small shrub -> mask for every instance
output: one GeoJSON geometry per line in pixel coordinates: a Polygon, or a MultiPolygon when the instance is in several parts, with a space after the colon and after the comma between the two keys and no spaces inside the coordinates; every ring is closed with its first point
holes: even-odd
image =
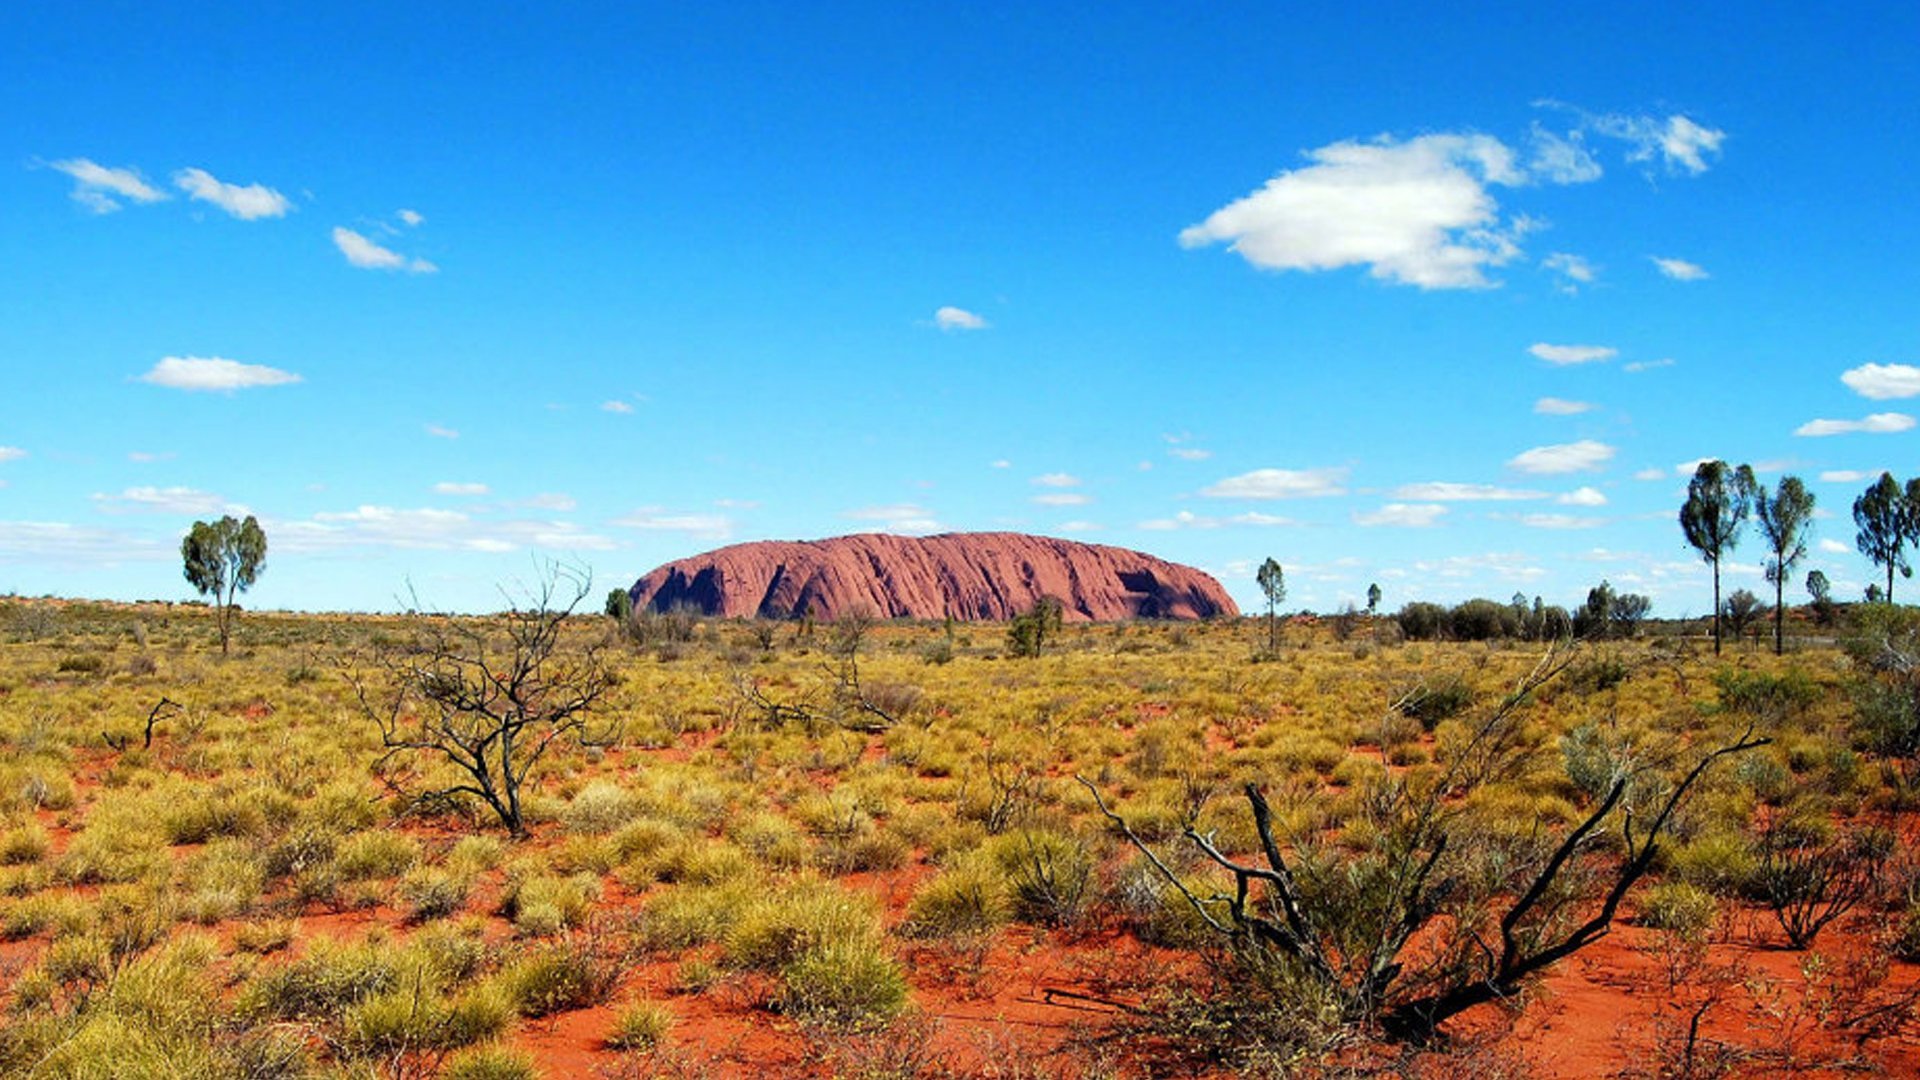
{"type": "Polygon", "coordinates": [[[0,864],[11,866],[39,862],[50,852],[50,841],[46,831],[36,823],[29,823],[0,834],[0,864]]]}
{"type": "Polygon", "coordinates": [[[440,1080],[539,1080],[540,1074],[531,1057],[522,1052],[496,1046],[483,1046],[464,1051],[451,1057],[439,1074],[440,1080]]]}
{"type": "Polygon", "coordinates": [[[235,1009],[242,1015],[284,1021],[329,1019],[363,999],[395,988],[400,978],[390,951],[375,941],[346,946],[317,941],[310,952],[299,960],[260,972],[241,990],[235,1009]]]}
{"type": "Polygon", "coordinates": [[[1698,887],[1684,882],[1668,882],[1655,886],[1647,891],[1641,905],[1640,919],[1643,924],[1652,928],[1673,932],[1688,940],[1700,940],[1713,926],[1718,916],[1718,903],[1713,895],[1698,887]]]}
{"type": "Polygon", "coordinates": [[[457,912],[465,902],[471,886],[471,880],[465,876],[442,869],[432,868],[417,868],[409,873],[399,882],[395,894],[412,920],[421,921],[443,918],[457,912]]]}
{"type": "Polygon", "coordinates": [[[612,1027],[605,1039],[607,1047],[619,1050],[641,1051],[654,1049],[663,1043],[676,1021],[675,1013],[663,1005],[651,1002],[637,1002],[624,1007],[616,1016],[612,1027]]]}
{"type": "Polygon", "coordinates": [[[1010,914],[1004,879],[986,858],[967,858],[957,862],[926,882],[916,892],[907,908],[905,932],[915,936],[936,937],[989,931],[1005,922],[1010,914]]]}
{"type": "Polygon", "coordinates": [[[907,1004],[907,984],[896,963],[872,940],[835,940],[801,955],[782,972],[784,987],[780,1002],[784,1011],[804,1021],[838,1027],[856,1027],[883,1021],[899,1014],[907,1004]]]}
{"type": "Polygon", "coordinates": [[[96,675],[102,673],[107,665],[106,657],[98,654],[71,654],[61,658],[57,665],[57,672],[96,675]]]}
{"type": "Polygon", "coordinates": [[[633,794],[611,781],[597,780],[588,784],[577,793],[563,812],[562,817],[569,831],[594,835],[605,835],[613,832],[634,819],[639,814],[639,805],[633,794]]]}
{"type": "Polygon", "coordinates": [[[1403,715],[1418,721],[1424,730],[1431,732],[1443,721],[1458,715],[1472,705],[1475,696],[1471,685],[1459,675],[1445,675],[1421,683],[1401,694],[1396,704],[1398,711],[1403,715]]]}
{"type": "Polygon", "coordinates": [[[297,925],[292,919],[267,919],[237,925],[233,931],[233,946],[242,952],[263,955],[285,949],[290,945],[296,933],[297,925]]]}
{"type": "Polygon", "coordinates": [[[502,983],[521,1015],[536,1018],[562,1011],[596,1005],[606,1000],[620,974],[620,965],[616,960],[599,955],[587,940],[561,939],[524,955],[502,973],[502,983]]]}
{"type": "Polygon", "coordinates": [[[257,835],[264,830],[265,820],[258,808],[237,798],[229,796],[214,798],[183,797],[171,801],[162,818],[161,827],[169,842],[176,845],[183,844],[204,843],[218,837],[241,837],[257,835]]]}
{"type": "Polygon", "coordinates": [[[355,833],[340,843],[334,854],[334,865],[342,879],[349,882],[397,877],[407,871],[418,861],[420,850],[418,842],[400,833],[382,830],[355,833]]]}
{"type": "Polygon", "coordinates": [[[1062,833],[1028,829],[1006,834],[991,844],[992,853],[1006,881],[1014,916],[1020,920],[1046,926],[1069,926],[1079,921],[1090,898],[1094,860],[1079,839],[1062,833]]]}
{"type": "Polygon", "coordinates": [[[878,912],[870,898],[821,881],[805,881],[769,895],[742,913],[726,938],[726,958],[737,966],[772,971],[785,967],[804,954],[825,947],[836,941],[879,940],[878,912]]]}

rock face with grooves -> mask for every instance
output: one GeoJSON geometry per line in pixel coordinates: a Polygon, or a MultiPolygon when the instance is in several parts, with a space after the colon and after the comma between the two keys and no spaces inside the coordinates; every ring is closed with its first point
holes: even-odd
{"type": "Polygon", "coordinates": [[[868,533],[816,541],[767,541],[738,544],[661,566],[641,578],[630,591],[636,610],[665,611],[684,606],[710,616],[833,619],[862,610],[882,618],[1005,620],[1030,609],[1041,596],[1061,600],[1067,621],[1107,621],[1134,618],[1195,619],[1238,615],[1238,608],[1214,578],[1203,572],[1126,549],[1010,532],[982,532],[913,537],[868,533]]]}

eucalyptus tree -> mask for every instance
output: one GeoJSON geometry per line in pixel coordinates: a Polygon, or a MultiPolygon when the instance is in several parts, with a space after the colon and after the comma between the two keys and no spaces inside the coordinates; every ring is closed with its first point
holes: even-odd
{"type": "Polygon", "coordinates": [[[1277,652],[1277,606],[1287,596],[1283,569],[1280,562],[1269,556],[1258,569],[1256,579],[1268,603],[1269,654],[1277,652]]]}
{"type": "Polygon", "coordinates": [[[1712,568],[1714,585],[1713,628],[1716,656],[1720,653],[1722,644],[1720,571],[1723,558],[1734,550],[1752,506],[1756,484],[1751,468],[1745,464],[1734,468],[1719,459],[1699,463],[1688,488],[1688,496],[1680,511],[1679,519],[1686,540],[1712,568]]]}
{"type": "Polygon", "coordinates": [[[1816,500],[1797,476],[1782,477],[1774,493],[1760,487],[1755,494],[1754,514],[1761,533],[1771,549],[1771,557],[1765,564],[1766,579],[1775,586],[1774,622],[1776,655],[1783,653],[1784,585],[1795,565],[1807,555],[1806,540],[1816,500]]]}
{"type": "Polygon", "coordinates": [[[1911,577],[1911,568],[1906,558],[1904,548],[1913,535],[1915,516],[1912,502],[1891,473],[1883,472],[1878,480],[1857,498],[1853,505],[1853,517],[1857,527],[1856,546],[1859,552],[1886,570],[1886,587],[1882,600],[1892,603],[1894,573],[1897,568],[1902,576],[1911,577]]]}
{"type": "Polygon", "coordinates": [[[212,596],[223,655],[228,654],[232,611],[236,594],[248,591],[263,570],[267,551],[267,539],[255,517],[249,515],[242,522],[228,515],[215,522],[196,521],[181,543],[184,576],[202,596],[212,596]]]}

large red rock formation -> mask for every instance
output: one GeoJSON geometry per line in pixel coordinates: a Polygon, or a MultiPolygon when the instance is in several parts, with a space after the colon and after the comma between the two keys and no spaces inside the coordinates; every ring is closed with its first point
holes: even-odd
{"type": "Polygon", "coordinates": [[[1128,549],[1015,533],[949,533],[922,538],[866,534],[803,542],[767,541],[738,544],[661,566],[641,578],[630,590],[636,610],[663,611],[682,606],[721,617],[815,618],[830,619],[862,610],[883,618],[1005,620],[1032,608],[1045,595],[1061,600],[1067,621],[1105,621],[1138,617],[1188,619],[1238,615],[1237,607],[1215,579],[1200,571],[1128,549]]]}

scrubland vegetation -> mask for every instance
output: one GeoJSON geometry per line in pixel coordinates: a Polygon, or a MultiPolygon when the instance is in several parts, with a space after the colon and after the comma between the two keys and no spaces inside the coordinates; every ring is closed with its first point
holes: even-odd
{"type": "Polygon", "coordinates": [[[1920,805],[1920,616],[1882,605],[1840,612],[1836,629],[1790,620],[1786,655],[1708,640],[1618,614],[1608,593],[1583,621],[1597,640],[1557,640],[1581,616],[1525,603],[1292,621],[1032,627],[706,622],[681,614],[575,615],[517,639],[511,620],[247,615],[226,660],[207,609],[18,601],[0,606],[0,1074],[12,1076],[400,1077],[641,1076],[1760,1075],[1827,1067],[1911,1074],[1920,898],[1913,811],[1920,805]],[[429,735],[485,742],[489,725],[517,719],[522,774],[509,804],[429,735]]]}

